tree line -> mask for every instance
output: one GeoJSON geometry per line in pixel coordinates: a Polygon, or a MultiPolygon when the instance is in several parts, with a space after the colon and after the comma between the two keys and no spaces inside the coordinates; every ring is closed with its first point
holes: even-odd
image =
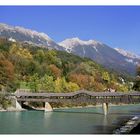
{"type": "MultiPolygon", "coordinates": [[[[47,47],[40,47],[31,44],[18,42],[11,42],[6,39],[2,38],[0,40],[0,91],[7,91],[11,92],[21,88],[29,89],[34,92],[38,92],[42,90],[48,92],[54,92],[58,93],[61,92],[69,92],[76,91],[82,89],[93,91],[108,91],[108,89],[113,89],[116,91],[124,91],[122,92],[128,91],[132,89],[132,85],[130,81],[124,76],[106,69],[102,66],[87,58],[82,58],[78,56],[61,51],[47,49],[47,47]]],[[[137,90],[137,84],[139,87],[139,77],[135,86],[137,90]]]]}

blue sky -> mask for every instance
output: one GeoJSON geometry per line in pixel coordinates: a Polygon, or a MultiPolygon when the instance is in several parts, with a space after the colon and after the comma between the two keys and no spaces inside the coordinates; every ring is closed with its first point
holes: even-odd
{"type": "Polygon", "coordinates": [[[51,38],[57,42],[59,42],[67,38],[78,37],[83,40],[87,40],[92,39],[100,41],[114,48],[116,47],[125,49],[131,51],[135,53],[140,54],[140,48],[139,50],[140,44],[140,6],[135,7],[113,6],[56,6],[17,6],[19,7],[13,6],[0,6],[0,22],[12,25],[16,25],[21,26],[39,31],[48,34],[51,38]]]}

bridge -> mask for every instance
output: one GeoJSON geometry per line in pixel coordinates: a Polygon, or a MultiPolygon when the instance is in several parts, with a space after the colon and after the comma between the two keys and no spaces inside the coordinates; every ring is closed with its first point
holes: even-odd
{"type": "Polygon", "coordinates": [[[68,93],[31,93],[22,91],[18,92],[17,91],[14,95],[19,103],[28,102],[44,102],[45,104],[45,111],[51,111],[53,110],[50,104],[51,103],[79,103],[98,104],[102,104],[104,115],[106,115],[108,111],[108,105],[111,104],[120,104],[118,103],[127,104],[131,104],[140,103],[140,92],[131,92],[127,93],[115,92],[93,92],[82,90],[80,91],[79,91],[68,93]]]}

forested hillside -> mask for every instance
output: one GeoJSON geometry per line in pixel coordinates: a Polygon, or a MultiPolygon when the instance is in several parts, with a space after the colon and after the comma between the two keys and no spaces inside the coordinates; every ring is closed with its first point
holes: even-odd
{"type": "Polygon", "coordinates": [[[114,89],[117,91],[129,91],[131,86],[129,81],[123,76],[113,72],[107,70],[93,61],[87,58],[82,58],[78,56],[67,53],[62,51],[50,50],[31,45],[31,44],[16,42],[11,42],[6,39],[2,38],[0,40],[0,90],[9,91],[14,91],[20,88],[25,89],[29,89],[34,92],[42,91],[51,92],[70,92],[82,89],[93,91],[108,91],[108,89],[114,89]]]}

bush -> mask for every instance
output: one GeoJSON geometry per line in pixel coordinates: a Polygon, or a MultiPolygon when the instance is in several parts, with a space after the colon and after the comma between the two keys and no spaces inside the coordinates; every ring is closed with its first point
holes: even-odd
{"type": "Polygon", "coordinates": [[[7,106],[8,108],[11,104],[11,100],[9,99],[4,95],[0,93],[0,107],[1,105],[3,109],[7,109],[7,106]]]}

